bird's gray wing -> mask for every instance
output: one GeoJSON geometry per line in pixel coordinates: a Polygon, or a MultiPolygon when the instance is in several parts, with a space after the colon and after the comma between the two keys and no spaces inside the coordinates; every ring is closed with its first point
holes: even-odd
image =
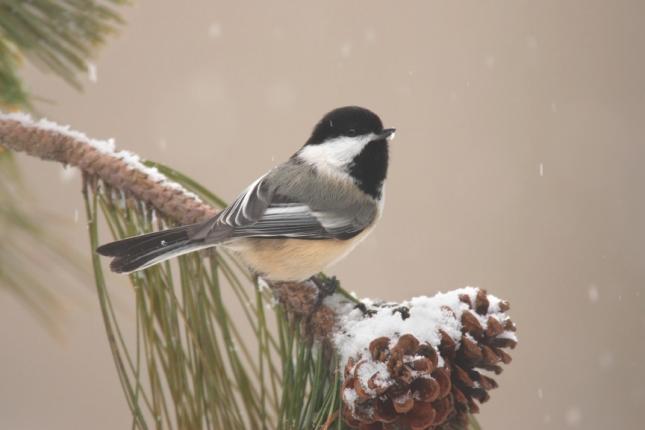
{"type": "Polygon", "coordinates": [[[371,214],[365,215],[362,211],[349,208],[339,209],[312,209],[309,204],[281,194],[279,189],[271,186],[265,175],[249,186],[233,203],[214,218],[208,221],[191,235],[196,239],[203,239],[209,242],[219,242],[235,237],[282,237],[308,239],[348,239],[359,233],[374,220],[371,214]]]}
{"type": "Polygon", "coordinates": [[[282,237],[306,239],[347,239],[361,232],[368,223],[360,222],[352,213],[326,210],[313,210],[309,205],[296,202],[272,204],[268,207],[261,218],[255,223],[236,227],[234,235],[240,237],[282,237]]]}

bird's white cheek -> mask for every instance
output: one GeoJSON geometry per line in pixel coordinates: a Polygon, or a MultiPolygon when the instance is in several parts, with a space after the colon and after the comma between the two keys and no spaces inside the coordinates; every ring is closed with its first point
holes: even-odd
{"type": "Polygon", "coordinates": [[[339,169],[348,166],[353,160],[363,149],[372,138],[371,135],[357,137],[341,137],[330,140],[318,145],[308,145],[301,149],[298,155],[304,161],[317,167],[326,167],[339,169]]]}

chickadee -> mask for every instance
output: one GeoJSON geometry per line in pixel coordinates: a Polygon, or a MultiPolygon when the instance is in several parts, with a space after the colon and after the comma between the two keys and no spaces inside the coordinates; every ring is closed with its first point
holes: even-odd
{"type": "Polygon", "coordinates": [[[326,114],[317,124],[305,145],[287,161],[277,166],[251,184],[231,205],[207,221],[125,239],[101,246],[96,250],[101,255],[114,257],[110,265],[113,272],[126,273],[143,269],[173,257],[213,246],[222,246],[238,255],[255,273],[270,281],[303,281],[343,258],[371,231],[383,208],[383,190],[388,164],[388,140],[394,137],[395,128],[384,128],[379,117],[371,111],[360,107],[351,106],[336,109],[326,114]]]}

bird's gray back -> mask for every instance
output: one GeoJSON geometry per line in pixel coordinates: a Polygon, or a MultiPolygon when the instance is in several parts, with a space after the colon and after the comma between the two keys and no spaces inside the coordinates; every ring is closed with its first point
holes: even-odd
{"type": "Polygon", "coordinates": [[[333,176],[317,171],[314,167],[301,162],[297,158],[293,158],[274,169],[267,176],[267,181],[274,189],[272,203],[301,203],[310,207],[312,211],[328,214],[347,219],[353,219],[356,227],[365,227],[372,223],[378,215],[379,205],[373,198],[358,189],[349,176],[333,176]]]}

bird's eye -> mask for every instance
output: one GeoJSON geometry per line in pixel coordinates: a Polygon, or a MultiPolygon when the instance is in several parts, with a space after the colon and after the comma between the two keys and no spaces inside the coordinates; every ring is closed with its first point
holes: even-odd
{"type": "Polygon", "coordinates": [[[348,135],[351,136],[356,136],[357,134],[357,133],[356,129],[349,129],[348,131],[348,135]]]}

